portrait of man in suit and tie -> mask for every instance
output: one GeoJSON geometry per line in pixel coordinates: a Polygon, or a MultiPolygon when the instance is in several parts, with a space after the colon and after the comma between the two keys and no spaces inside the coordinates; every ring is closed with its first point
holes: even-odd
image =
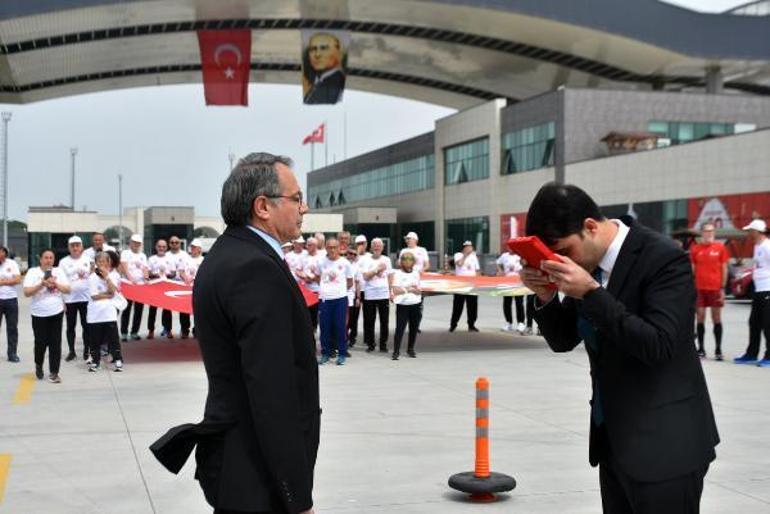
{"type": "Polygon", "coordinates": [[[589,458],[592,467],[597,465],[604,513],[664,514],[698,512],[705,474],[714,458],[719,438],[703,370],[693,342],[693,325],[696,293],[689,258],[670,239],[630,219],[607,219],[589,194],[572,185],[549,183],[541,188],[528,209],[526,234],[538,236],[563,262],[544,261],[539,269],[525,267],[520,277],[537,296],[534,316],[549,346],[555,352],[570,352],[583,342],[589,359],[593,393],[591,398],[589,458]]]}
{"type": "Polygon", "coordinates": [[[313,330],[306,302],[284,259],[281,244],[299,238],[303,215],[308,211],[289,158],[256,152],[241,159],[222,187],[221,212],[227,228],[217,240],[199,268],[193,288],[193,304],[197,335],[209,385],[202,422],[174,427],[150,447],[158,459],[172,472],[179,472],[195,446],[196,477],[215,514],[246,513],[312,514],[313,473],[319,444],[320,420],[318,373],[313,330]]]}
{"type": "Polygon", "coordinates": [[[303,31],[302,79],[304,104],[334,104],[340,101],[344,90],[347,70],[347,47],[349,40],[349,33],[321,32],[303,31]]]}

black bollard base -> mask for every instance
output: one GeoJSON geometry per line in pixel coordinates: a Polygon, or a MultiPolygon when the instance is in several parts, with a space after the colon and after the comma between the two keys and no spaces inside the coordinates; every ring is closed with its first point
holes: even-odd
{"type": "Polygon", "coordinates": [[[452,488],[459,491],[470,494],[470,500],[480,502],[491,502],[496,500],[495,493],[507,492],[513,490],[516,486],[515,478],[501,473],[491,472],[489,477],[484,478],[476,476],[474,472],[466,472],[453,475],[449,478],[448,485],[452,488]]]}

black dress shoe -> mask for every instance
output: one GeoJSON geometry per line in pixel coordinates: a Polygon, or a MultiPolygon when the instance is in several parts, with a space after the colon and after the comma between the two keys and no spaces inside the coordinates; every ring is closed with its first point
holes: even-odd
{"type": "Polygon", "coordinates": [[[407,353],[410,358],[415,358],[417,357],[415,352],[413,351],[408,351],[408,353],[407,353]]]}
{"type": "Polygon", "coordinates": [[[42,380],[44,378],[44,374],[42,366],[37,366],[36,364],[36,369],[35,373],[36,377],[38,380],[42,380]]]}
{"type": "Polygon", "coordinates": [[[373,346],[368,346],[366,350],[367,353],[370,353],[374,351],[375,347],[373,346]]]}
{"type": "Polygon", "coordinates": [[[8,361],[14,363],[19,363],[20,361],[20,357],[19,359],[18,355],[13,355],[8,358],[8,361]]]}
{"type": "Polygon", "coordinates": [[[70,351],[65,358],[65,362],[69,362],[76,359],[76,354],[74,351],[70,351]]]}
{"type": "Polygon", "coordinates": [[[451,325],[449,329],[449,332],[454,332],[456,328],[456,325],[451,325]]]}
{"type": "Polygon", "coordinates": [[[380,346],[379,351],[382,353],[386,353],[388,352],[388,348],[385,346],[380,346]]]}
{"type": "Polygon", "coordinates": [[[393,353],[391,359],[395,361],[398,360],[399,360],[399,354],[397,353],[393,353]]]}
{"type": "Polygon", "coordinates": [[[468,328],[469,333],[470,332],[479,332],[479,328],[478,330],[475,326],[472,326],[468,328]]]}

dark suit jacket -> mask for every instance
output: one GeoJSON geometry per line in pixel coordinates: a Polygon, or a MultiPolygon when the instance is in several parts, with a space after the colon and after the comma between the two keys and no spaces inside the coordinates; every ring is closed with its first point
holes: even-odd
{"type": "Polygon", "coordinates": [[[319,441],[320,417],[317,362],[311,322],[303,296],[283,261],[267,243],[246,227],[229,227],[214,245],[199,269],[193,290],[193,304],[197,334],[209,383],[203,423],[174,427],[152,447],[154,453],[171,471],[178,472],[196,443],[196,475],[209,503],[214,507],[242,511],[275,511],[297,513],[312,508],[313,473],[319,441]]]}
{"type": "Polygon", "coordinates": [[[334,104],[340,101],[345,86],[346,76],[342,70],[338,70],[311,86],[304,98],[304,104],[334,104]]]}
{"type": "MultiPolygon", "coordinates": [[[[535,317],[550,347],[557,352],[570,351],[581,342],[577,329],[578,310],[593,324],[600,344],[598,355],[588,348],[592,375],[599,374],[599,383],[605,419],[603,423],[612,457],[629,476],[640,481],[660,481],[692,472],[715,458],[714,448],[719,440],[703,371],[693,343],[693,329],[695,293],[691,266],[686,254],[665,237],[637,223],[633,223],[621,248],[606,289],[600,288],[586,295],[581,302],[567,297],[562,301],[556,299],[535,312],[535,317]]],[[[598,440],[599,430],[591,423],[590,461],[593,466],[606,457],[598,440]]]]}

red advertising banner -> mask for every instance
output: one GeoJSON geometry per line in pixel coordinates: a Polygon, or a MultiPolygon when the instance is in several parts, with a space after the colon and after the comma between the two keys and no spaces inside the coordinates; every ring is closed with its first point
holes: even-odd
{"type": "MultiPolygon", "coordinates": [[[[134,284],[124,280],[121,285],[121,292],[126,299],[140,303],[172,311],[192,314],[192,287],[183,283],[165,280],[157,280],[141,285],[134,284]]],[[[300,285],[301,290],[308,306],[315,305],[319,301],[317,295],[300,285]]]]}
{"type": "MultiPolygon", "coordinates": [[[[688,227],[698,230],[704,222],[708,221],[714,223],[718,229],[729,229],[740,230],[754,219],[759,218],[767,221],[770,220],[770,192],[762,192],[731,195],[726,195],[688,199],[688,227]]],[[[733,242],[734,250],[734,257],[751,257],[753,252],[753,244],[747,239],[733,242]]]]}
{"type": "Polygon", "coordinates": [[[205,100],[207,105],[248,105],[248,86],[251,62],[251,30],[202,30],[197,32],[199,43],[203,77],[205,100]]]}

